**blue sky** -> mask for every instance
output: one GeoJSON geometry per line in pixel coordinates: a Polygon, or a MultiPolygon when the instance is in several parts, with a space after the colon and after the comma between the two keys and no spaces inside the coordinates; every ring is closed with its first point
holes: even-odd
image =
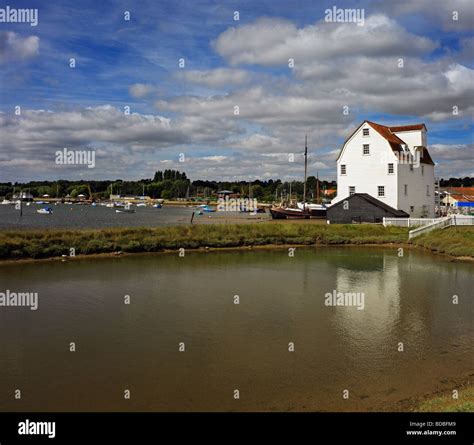
{"type": "Polygon", "coordinates": [[[39,22],[34,28],[27,23],[0,23],[0,182],[66,178],[110,178],[137,179],[152,176],[155,170],[169,168],[185,170],[192,179],[292,179],[301,177],[301,154],[305,133],[309,137],[310,173],[329,179],[335,178],[335,158],[343,142],[364,118],[392,125],[423,122],[427,123],[429,148],[438,165],[438,176],[473,176],[473,9],[466,0],[358,1],[182,1],[56,1],[16,1],[0,3],[0,8],[38,8],[39,22]],[[55,165],[55,152],[65,147],[72,150],[96,150],[96,168],[55,165]],[[326,9],[333,7],[363,10],[364,25],[325,22],[326,9]],[[287,162],[290,152],[296,154],[295,163],[287,162]],[[75,58],[76,68],[69,67],[70,58],[75,58]],[[288,59],[294,59],[295,67],[288,67],[288,59]],[[179,59],[184,59],[185,67],[179,67],[179,59]],[[129,107],[131,114],[126,116],[124,107],[129,107]],[[131,20],[123,19],[128,10],[131,20]],[[233,20],[237,10],[240,20],[233,20]]]}

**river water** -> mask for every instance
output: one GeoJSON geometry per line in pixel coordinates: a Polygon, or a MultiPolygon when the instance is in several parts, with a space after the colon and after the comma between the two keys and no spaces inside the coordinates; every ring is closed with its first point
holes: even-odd
{"type": "MultiPolygon", "coordinates": [[[[133,206],[136,212],[132,214],[116,213],[116,209],[103,206],[79,205],[68,205],[64,204],[52,205],[44,205],[33,204],[29,206],[23,205],[22,214],[20,218],[20,211],[15,209],[15,205],[0,205],[0,230],[43,229],[52,228],[57,229],[93,229],[123,227],[154,227],[174,225],[189,224],[193,213],[197,207],[175,206],[165,206],[161,209],[133,206]],[[38,214],[36,210],[49,206],[53,209],[53,214],[38,214]]],[[[213,212],[194,216],[193,223],[197,224],[222,223],[239,223],[254,222],[258,220],[270,220],[269,214],[262,214],[252,215],[247,213],[231,212],[213,212]]]]}
{"type": "Polygon", "coordinates": [[[300,248],[292,258],[285,249],[208,252],[187,252],[184,258],[174,254],[163,254],[0,265],[0,292],[38,292],[38,309],[0,306],[0,410],[69,411],[361,411],[406,409],[408,401],[435,391],[454,389],[460,381],[473,373],[474,334],[473,319],[473,264],[450,262],[440,257],[407,250],[400,258],[396,249],[352,248],[300,248]],[[327,306],[325,295],[334,291],[364,293],[363,310],[355,306],[327,306]],[[14,390],[21,389],[21,400],[14,400],[14,390]],[[131,399],[124,399],[124,390],[130,390],[131,399]],[[458,295],[459,305],[452,304],[454,294],[458,295]],[[344,389],[349,391],[349,399],[342,398],[344,389]],[[130,295],[130,305],[124,302],[124,295],[130,295]],[[70,352],[71,341],[75,343],[76,352],[70,352]]]}

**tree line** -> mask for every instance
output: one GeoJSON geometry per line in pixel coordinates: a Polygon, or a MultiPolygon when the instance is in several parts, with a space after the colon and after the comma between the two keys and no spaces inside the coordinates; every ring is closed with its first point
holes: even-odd
{"type": "MultiPolygon", "coordinates": [[[[302,181],[283,182],[279,179],[275,180],[271,179],[265,181],[257,180],[249,182],[243,181],[217,181],[201,180],[189,181],[185,172],[170,169],[162,171],[156,171],[153,178],[143,179],[135,181],[113,180],[87,180],[72,181],[68,180],[46,181],[32,181],[24,183],[0,183],[0,197],[12,198],[14,192],[25,191],[30,193],[35,197],[42,197],[46,195],[52,198],[65,198],[69,196],[75,198],[81,194],[89,198],[89,186],[93,199],[108,199],[111,194],[120,195],[139,196],[143,194],[152,198],[174,199],[178,198],[197,197],[204,199],[209,199],[215,196],[218,191],[226,190],[238,194],[244,198],[255,198],[261,201],[269,202],[278,201],[281,197],[288,198],[289,194],[298,199],[302,199],[304,185],[302,181]]],[[[308,176],[307,181],[307,199],[316,200],[318,187],[321,194],[328,189],[336,189],[336,181],[319,180],[313,176],[308,176]]],[[[466,177],[460,178],[440,179],[440,187],[474,187],[474,178],[466,177]]]]}

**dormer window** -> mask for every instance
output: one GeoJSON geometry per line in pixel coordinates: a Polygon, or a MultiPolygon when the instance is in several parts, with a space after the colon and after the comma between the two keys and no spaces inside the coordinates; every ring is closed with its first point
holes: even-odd
{"type": "Polygon", "coordinates": [[[388,166],[388,174],[393,174],[394,172],[394,165],[393,163],[389,163],[388,166]]]}
{"type": "Polygon", "coordinates": [[[345,175],[346,173],[346,165],[344,164],[343,163],[340,167],[340,171],[341,175],[345,175]]]}
{"type": "Polygon", "coordinates": [[[363,131],[363,136],[369,136],[369,128],[364,128],[363,131]]]}
{"type": "Polygon", "coordinates": [[[369,155],[370,153],[370,151],[369,144],[364,144],[363,147],[363,155],[369,155]]]}

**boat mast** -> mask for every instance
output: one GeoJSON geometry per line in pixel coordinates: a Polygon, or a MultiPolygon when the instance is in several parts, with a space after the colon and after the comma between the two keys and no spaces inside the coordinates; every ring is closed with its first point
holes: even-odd
{"type": "Polygon", "coordinates": [[[307,179],[307,134],[305,137],[305,150],[304,154],[305,160],[304,177],[304,181],[303,200],[303,210],[305,209],[306,201],[306,191],[307,183],[306,185],[307,179]]]}
{"type": "Polygon", "coordinates": [[[320,201],[320,195],[319,178],[319,172],[317,172],[317,201],[316,201],[319,205],[320,201]]]}

